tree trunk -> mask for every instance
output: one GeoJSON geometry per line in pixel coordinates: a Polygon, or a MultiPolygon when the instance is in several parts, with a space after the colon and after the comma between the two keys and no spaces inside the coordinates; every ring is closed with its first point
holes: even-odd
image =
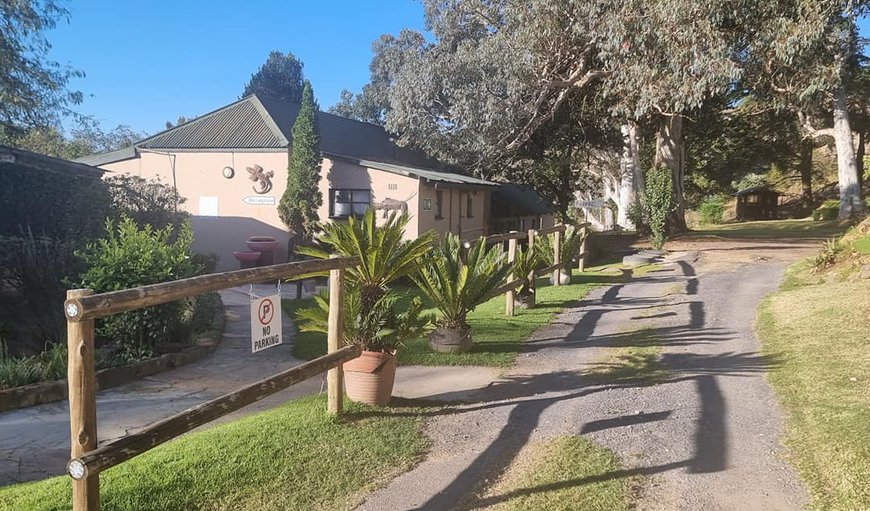
{"type": "Polygon", "coordinates": [[[840,205],[838,219],[843,220],[849,219],[863,214],[865,209],[861,194],[861,190],[856,162],[856,157],[848,114],[844,87],[841,85],[836,89],[833,115],[834,121],[834,136],[837,153],[840,205]]]}
{"type": "Polygon", "coordinates": [[[866,139],[866,131],[863,130],[859,131],[858,146],[856,149],[856,162],[858,175],[858,179],[859,183],[863,183],[864,177],[864,162],[866,139]]]}
{"type": "Polygon", "coordinates": [[[634,229],[635,225],[628,216],[628,211],[636,201],[638,188],[636,180],[639,173],[639,167],[637,150],[636,123],[630,122],[621,127],[623,139],[623,150],[620,162],[620,174],[618,198],[617,202],[618,210],[617,224],[626,229],[634,229]]]}
{"type": "Polygon", "coordinates": [[[668,218],[668,230],[672,233],[684,232],[688,230],[685,220],[684,185],[685,167],[686,163],[683,126],[683,117],[679,115],[662,115],[659,120],[656,142],[656,147],[654,165],[670,169],[672,175],[674,208],[668,218]]]}
{"type": "Polygon", "coordinates": [[[812,175],[813,151],[815,146],[814,141],[810,136],[801,140],[800,162],[799,166],[802,189],[801,203],[804,210],[809,211],[813,209],[812,175]]]}

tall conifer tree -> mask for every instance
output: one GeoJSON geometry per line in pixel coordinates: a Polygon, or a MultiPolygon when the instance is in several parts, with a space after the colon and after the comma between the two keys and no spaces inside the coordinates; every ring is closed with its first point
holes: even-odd
{"type": "Polygon", "coordinates": [[[322,157],[320,150],[320,140],[317,122],[318,105],[315,101],[310,81],[305,80],[300,110],[292,129],[292,145],[287,180],[287,187],[279,203],[278,209],[280,218],[290,230],[297,244],[312,238],[315,225],[319,219],[317,210],[322,204],[322,194],[318,187],[322,157]]]}

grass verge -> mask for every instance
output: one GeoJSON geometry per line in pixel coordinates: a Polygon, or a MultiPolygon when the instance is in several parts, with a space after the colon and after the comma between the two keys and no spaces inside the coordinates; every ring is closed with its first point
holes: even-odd
{"type": "Polygon", "coordinates": [[[492,506],[486,508],[496,511],[557,511],[561,510],[618,511],[628,510],[632,482],[631,478],[608,476],[620,470],[619,462],[610,451],[578,436],[566,436],[554,440],[533,445],[529,456],[522,465],[510,471],[489,493],[484,501],[492,506]]]}
{"type": "MultiPolygon", "coordinates": [[[[571,285],[552,286],[546,278],[537,279],[537,305],[532,309],[516,308],[514,317],[504,315],[505,301],[503,296],[497,297],[477,307],[468,317],[474,342],[471,352],[458,354],[437,353],[431,350],[425,338],[416,339],[407,343],[399,352],[398,362],[402,365],[424,365],[433,366],[456,365],[471,365],[497,367],[508,367],[513,363],[522,343],[538,328],[551,322],[556,315],[570,305],[582,299],[595,287],[619,283],[626,279],[613,265],[590,268],[583,273],[574,270],[571,285]]],[[[326,339],[323,333],[299,332],[294,339],[294,355],[305,360],[310,360],[326,353],[326,339]]],[[[295,310],[312,305],[310,300],[283,300],[284,312],[295,318],[295,310]]],[[[409,300],[413,296],[419,296],[419,291],[409,286],[405,290],[409,300]]],[[[635,276],[641,275],[649,271],[654,265],[633,270],[635,276]]],[[[428,303],[429,312],[437,312],[428,303]]]]}
{"type": "Polygon", "coordinates": [[[706,235],[727,238],[756,238],[760,239],[771,238],[817,238],[822,239],[842,235],[845,231],[848,225],[837,221],[811,221],[807,219],[798,220],[781,220],[741,222],[717,225],[705,225],[703,229],[691,231],[689,237],[706,235]]]}
{"type": "MultiPolygon", "coordinates": [[[[347,402],[347,412],[340,420],[327,416],[325,398],[314,396],[293,401],[275,409],[187,435],[100,474],[102,509],[130,511],[193,510],[330,510],[353,509],[366,493],[414,464],[426,447],[420,418],[411,416],[406,408],[399,414],[386,409],[371,417],[363,406],[347,402]]],[[[52,511],[69,509],[71,500],[70,479],[64,476],[0,488],[0,510],[52,511]]]]}
{"type": "Polygon", "coordinates": [[[757,327],[765,355],[783,362],[769,371],[769,380],[776,390],[787,413],[786,443],[791,450],[794,463],[811,493],[813,509],[870,509],[870,365],[870,281],[838,282],[807,285],[807,264],[803,262],[790,268],[782,289],[764,300],[758,310],[757,327]]]}

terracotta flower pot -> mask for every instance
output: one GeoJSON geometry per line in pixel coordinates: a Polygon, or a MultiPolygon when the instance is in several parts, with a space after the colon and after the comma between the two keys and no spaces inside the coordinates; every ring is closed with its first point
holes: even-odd
{"type": "Polygon", "coordinates": [[[385,406],[389,404],[394,384],[397,364],[395,353],[391,353],[368,351],[363,351],[360,357],[344,363],[345,387],[348,397],[354,401],[374,406],[385,406]]]}
{"type": "Polygon", "coordinates": [[[472,339],[470,329],[452,329],[441,327],[434,330],[428,334],[429,343],[431,348],[436,351],[449,353],[466,352],[470,350],[472,345],[472,339]]]}

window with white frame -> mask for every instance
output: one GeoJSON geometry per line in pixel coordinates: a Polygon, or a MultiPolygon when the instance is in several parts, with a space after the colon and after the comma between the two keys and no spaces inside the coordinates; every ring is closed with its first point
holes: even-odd
{"type": "Polygon", "coordinates": [[[371,206],[371,191],[367,189],[330,189],[329,205],[330,207],[329,213],[331,218],[346,218],[350,216],[358,216],[364,214],[367,209],[371,206]]]}

